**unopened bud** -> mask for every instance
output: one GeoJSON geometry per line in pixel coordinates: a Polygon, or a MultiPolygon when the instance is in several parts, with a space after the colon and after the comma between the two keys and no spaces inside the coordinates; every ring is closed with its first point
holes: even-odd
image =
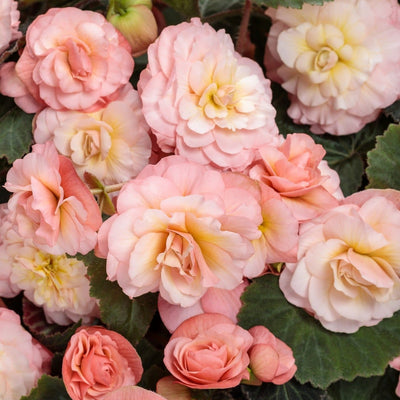
{"type": "Polygon", "coordinates": [[[131,46],[133,56],[136,57],[146,52],[149,45],[157,38],[158,30],[156,20],[151,9],[152,8],[152,4],[151,0],[111,0],[110,3],[107,14],[107,19],[127,40],[131,46]]]}

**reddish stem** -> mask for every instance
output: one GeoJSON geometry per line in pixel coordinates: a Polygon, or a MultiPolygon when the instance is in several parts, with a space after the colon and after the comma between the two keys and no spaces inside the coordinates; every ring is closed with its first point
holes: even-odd
{"type": "Polygon", "coordinates": [[[250,0],[246,0],[244,5],[242,19],[240,25],[238,38],[236,42],[236,51],[241,54],[245,51],[245,49],[247,38],[247,34],[250,17],[252,6],[252,1],[250,0]]]}

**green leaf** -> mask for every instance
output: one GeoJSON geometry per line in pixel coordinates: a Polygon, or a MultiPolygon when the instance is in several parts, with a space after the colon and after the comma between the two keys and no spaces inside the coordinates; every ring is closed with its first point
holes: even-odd
{"type": "Polygon", "coordinates": [[[263,325],[292,348],[298,369],[295,376],[300,383],[310,382],[314,387],[325,388],[334,382],[343,379],[351,381],[358,376],[366,377],[383,374],[389,361],[400,353],[400,311],[391,318],[385,319],[374,327],[363,327],[353,334],[334,333],[323,328],[319,322],[303,310],[288,303],[278,285],[278,277],[269,275],[255,279],[242,296],[243,306],[238,316],[239,324],[246,329],[256,325],[263,325]]]}
{"type": "Polygon", "coordinates": [[[17,159],[22,158],[24,154],[28,153],[32,142],[32,123],[33,115],[26,113],[17,107],[15,106],[10,109],[0,116],[0,157],[6,157],[9,163],[11,163],[17,159]]]}
{"type": "Polygon", "coordinates": [[[193,17],[200,16],[200,13],[198,4],[198,0],[164,0],[165,5],[166,4],[178,12],[186,17],[193,17]]]}
{"type": "Polygon", "coordinates": [[[266,400],[264,399],[273,400],[321,400],[327,398],[326,392],[315,388],[308,384],[302,385],[293,379],[284,385],[277,385],[270,383],[265,383],[260,386],[241,385],[241,388],[246,400],[266,400]]]}
{"type": "Polygon", "coordinates": [[[28,396],[22,396],[20,400],[71,400],[65,388],[63,381],[59,378],[46,375],[43,375],[39,380],[36,387],[34,388],[28,396]]]}
{"type": "Polygon", "coordinates": [[[106,324],[108,328],[117,332],[123,335],[135,346],[146,333],[157,308],[157,294],[151,293],[132,299],[125,295],[117,283],[107,280],[105,259],[96,258],[92,252],[87,255],[80,257],[88,267],[88,273],[91,283],[90,294],[100,300],[100,306],[101,320],[106,324]]]}
{"type": "Polygon", "coordinates": [[[313,5],[321,5],[326,2],[333,1],[331,0],[254,0],[254,3],[263,6],[271,7],[276,8],[279,6],[294,8],[301,9],[303,5],[307,3],[313,5]]]}
{"type": "Polygon", "coordinates": [[[244,3],[244,0],[221,0],[217,1],[213,0],[199,0],[199,8],[201,16],[207,16],[223,12],[225,12],[230,9],[242,7],[244,3]]]}
{"type": "Polygon", "coordinates": [[[400,168],[400,125],[391,124],[382,136],[377,137],[377,141],[376,148],[367,153],[368,159],[368,166],[366,170],[369,181],[368,188],[390,188],[400,190],[400,176],[399,172],[400,168]]]}
{"type": "Polygon", "coordinates": [[[366,400],[398,400],[395,391],[398,381],[398,372],[389,367],[388,367],[384,376],[375,376],[368,378],[357,378],[351,382],[347,382],[342,380],[333,384],[328,388],[328,392],[332,399],[333,400],[357,400],[361,399],[366,400]]]}

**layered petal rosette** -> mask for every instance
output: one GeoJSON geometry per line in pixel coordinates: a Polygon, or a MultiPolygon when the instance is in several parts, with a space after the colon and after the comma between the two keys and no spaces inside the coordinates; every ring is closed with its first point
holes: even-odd
{"type": "Polygon", "coordinates": [[[356,132],[369,122],[375,120],[382,109],[390,105],[400,97],[400,90],[400,6],[396,0],[335,0],[319,6],[305,4],[301,10],[287,8],[280,6],[276,9],[269,8],[266,13],[271,17],[273,22],[268,38],[264,60],[269,78],[282,84],[283,88],[290,94],[291,105],[288,110],[289,116],[297,123],[311,125],[311,130],[315,133],[322,133],[326,132],[337,135],[344,135],[356,132]]]}
{"type": "Polygon", "coordinates": [[[42,374],[46,373],[50,373],[51,353],[35,340],[31,335],[21,324],[20,317],[13,311],[0,306],[0,355],[1,359],[0,366],[0,394],[2,399],[7,400],[18,400],[23,396],[29,395],[30,391],[37,383],[42,374]]]}
{"type": "Polygon", "coordinates": [[[58,154],[52,141],[44,144],[37,144],[32,147],[32,151],[23,158],[15,161],[12,167],[8,172],[5,188],[13,194],[9,200],[8,205],[13,223],[17,225],[17,231],[22,237],[33,240],[34,245],[45,252],[58,255],[65,253],[73,256],[78,252],[85,254],[94,248],[97,240],[97,231],[102,222],[100,210],[96,201],[88,188],[77,175],[71,161],[67,158],[58,154]]]}
{"type": "Polygon", "coordinates": [[[64,8],[51,8],[44,14],[39,16],[29,25],[26,35],[26,46],[15,66],[15,75],[13,80],[3,81],[1,90],[5,94],[20,97],[23,85],[32,98],[22,97],[17,105],[28,112],[35,112],[47,106],[57,110],[85,110],[94,109],[104,106],[112,95],[128,82],[133,71],[134,63],[132,58],[130,45],[122,35],[99,13],[72,7],[64,8]],[[36,102],[36,110],[33,106],[32,102],[36,102]]]}
{"type": "Polygon", "coordinates": [[[174,152],[202,164],[209,164],[225,169],[242,170],[254,160],[255,149],[276,139],[278,130],[274,120],[276,112],[271,103],[270,81],[265,78],[261,69],[257,63],[236,53],[230,36],[222,30],[216,32],[210,25],[201,23],[196,17],[191,22],[167,27],[162,32],[156,42],[149,46],[148,53],[149,64],[140,76],[138,87],[143,103],[143,112],[148,123],[156,136],[161,150],[167,153],[174,152]]]}
{"type": "Polygon", "coordinates": [[[22,36],[22,33],[18,31],[20,14],[17,8],[18,6],[18,2],[14,0],[2,0],[0,4],[0,54],[8,48],[9,43],[17,39],[22,36]]]}
{"type": "Polygon", "coordinates": [[[343,197],[340,187],[340,180],[338,174],[328,166],[327,162],[323,158],[326,152],[322,146],[315,143],[309,135],[297,133],[287,135],[286,139],[278,146],[267,145],[259,149],[260,159],[249,169],[249,176],[257,181],[262,185],[272,188],[280,197],[299,221],[303,221],[314,217],[324,210],[336,206],[343,197]]]}
{"type": "Polygon", "coordinates": [[[148,162],[151,154],[151,143],[148,126],[144,119],[141,109],[141,103],[137,93],[130,84],[127,84],[116,99],[98,111],[90,113],[75,111],[57,111],[50,108],[46,108],[36,115],[33,134],[36,143],[43,143],[52,139],[59,153],[71,159],[78,174],[82,177],[87,171],[106,184],[114,184],[126,181],[137,175],[148,162]]]}
{"type": "Polygon", "coordinates": [[[244,268],[254,251],[251,241],[261,236],[257,226],[261,223],[261,211],[257,200],[245,189],[225,185],[221,172],[189,161],[180,156],[169,156],[161,160],[157,165],[147,165],[136,178],[124,185],[117,199],[117,213],[103,223],[99,231],[99,241],[96,254],[107,259],[107,275],[110,280],[116,280],[128,296],[135,297],[145,293],[158,291],[167,302],[187,307],[197,302],[210,287],[233,289],[242,282],[244,268]]]}
{"type": "Polygon", "coordinates": [[[279,285],[288,301],[306,310],[321,322],[326,329],[337,332],[353,333],[363,326],[374,326],[384,318],[391,317],[400,307],[400,217],[399,202],[395,203],[382,191],[371,191],[367,190],[351,196],[341,205],[300,226],[298,263],[287,263],[280,277],[279,285]]]}

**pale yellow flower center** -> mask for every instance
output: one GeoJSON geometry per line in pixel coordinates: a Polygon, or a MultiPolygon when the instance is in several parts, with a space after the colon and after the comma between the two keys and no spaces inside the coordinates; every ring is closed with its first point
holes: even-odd
{"type": "Polygon", "coordinates": [[[318,52],[315,58],[314,65],[315,69],[317,69],[323,71],[327,71],[331,69],[337,62],[339,58],[335,51],[334,51],[328,47],[322,47],[318,52]]]}
{"type": "Polygon", "coordinates": [[[209,118],[223,118],[228,115],[228,111],[234,107],[235,105],[234,97],[235,93],[235,86],[230,84],[224,85],[218,85],[217,83],[213,82],[206,88],[199,100],[199,106],[203,108],[205,115],[209,118]]]}

